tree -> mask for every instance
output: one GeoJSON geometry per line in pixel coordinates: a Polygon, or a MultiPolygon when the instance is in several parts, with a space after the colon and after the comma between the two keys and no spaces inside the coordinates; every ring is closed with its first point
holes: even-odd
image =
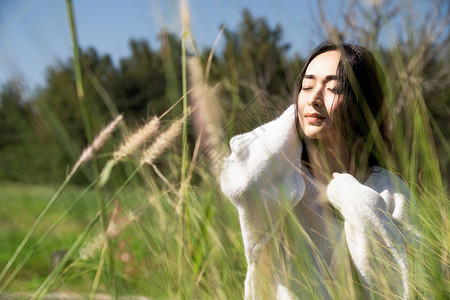
{"type": "Polygon", "coordinates": [[[0,179],[6,180],[22,181],[26,181],[34,183],[40,183],[59,178],[63,175],[64,169],[57,171],[58,166],[61,162],[61,158],[58,154],[58,147],[44,125],[40,121],[36,114],[34,103],[26,100],[23,95],[24,87],[20,81],[11,81],[2,86],[0,94],[0,179]]]}
{"type": "Polygon", "coordinates": [[[160,54],[152,50],[145,40],[136,41],[131,39],[130,46],[132,52],[131,56],[120,61],[120,69],[117,76],[113,82],[113,92],[118,109],[134,118],[141,119],[146,119],[150,116],[160,113],[168,106],[166,100],[166,76],[164,70],[162,59],[160,54]]]}
{"type": "Polygon", "coordinates": [[[225,45],[222,52],[211,66],[212,78],[219,78],[222,86],[221,96],[223,100],[221,104],[229,118],[227,127],[230,135],[247,130],[272,118],[279,113],[281,109],[291,102],[291,92],[297,71],[293,71],[287,53],[290,46],[282,41],[282,28],[278,25],[272,29],[263,18],[254,18],[249,11],[245,10],[242,16],[242,20],[236,32],[225,29],[224,33],[225,39],[225,45]]]}

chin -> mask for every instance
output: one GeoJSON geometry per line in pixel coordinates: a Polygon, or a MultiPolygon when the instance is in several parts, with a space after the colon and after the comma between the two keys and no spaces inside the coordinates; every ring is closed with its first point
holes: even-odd
{"type": "Polygon", "coordinates": [[[305,137],[311,139],[331,139],[336,138],[336,137],[339,133],[327,126],[306,126],[306,128],[302,128],[305,137]]]}
{"type": "Polygon", "coordinates": [[[312,139],[319,139],[323,138],[323,134],[321,132],[313,131],[308,131],[304,132],[304,134],[305,138],[312,139]]]}

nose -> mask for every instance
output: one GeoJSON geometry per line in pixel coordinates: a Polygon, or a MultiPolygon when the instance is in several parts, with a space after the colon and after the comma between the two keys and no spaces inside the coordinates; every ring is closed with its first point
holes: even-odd
{"type": "Polygon", "coordinates": [[[310,95],[310,96],[307,103],[308,103],[308,105],[312,106],[316,105],[320,107],[323,106],[324,102],[323,95],[324,97],[324,88],[321,86],[319,86],[315,88],[310,95]]]}

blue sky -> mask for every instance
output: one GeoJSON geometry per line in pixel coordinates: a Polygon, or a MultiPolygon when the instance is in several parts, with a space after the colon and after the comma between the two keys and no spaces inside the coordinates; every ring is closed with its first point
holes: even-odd
{"type": "MultiPolygon", "coordinates": [[[[67,16],[66,0],[0,0],[0,85],[13,78],[21,78],[30,89],[44,84],[47,67],[56,64],[58,60],[64,61],[72,55],[71,41],[67,16]]],[[[181,31],[178,0],[73,0],[79,44],[83,49],[92,46],[101,54],[110,54],[115,62],[129,54],[128,42],[132,38],[143,38],[148,40],[153,48],[158,48],[157,35],[163,25],[178,35],[181,31]]],[[[291,53],[296,52],[302,54],[307,52],[323,39],[323,33],[317,25],[318,17],[315,1],[294,1],[271,0],[267,1],[249,0],[187,0],[190,9],[193,35],[200,49],[212,46],[219,32],[220,24],[224,24],[233,31],[241,19],[243,9],[248,8],[255,17],[265,17],[271,26],[282,25],[284,33],[284,40],[292,45],[291,53]]]]}
{"type": "MultiPolygon", "coordinates": [[[[22,80],[30,90],[45,83],[46,69],[59,61],[65,61],[73,55],[67,15],[66,0],[0,0],[0,85],[13,78],[22,80]]],[[[79,45],[84,49],[92,46],[101,54],[110,54],[116,64],[120,59],[129,55],[129,42],[131,38],[148,40],[152,48],[157,49],[159,45],[157,35],[162,27],[167,27],[172,33],[181,34],[181,27],[179,13],[179,0],[72,0],[74,9],[79,45]]],[[[235,30],[241,19],[243,9],[248,8],[255,17],[264,17],[272,27],[279,23],[283,28],[283,41],[291,44],[290,53],[306,54],[325,38],[323,29],[320,25],[320,18],[316,0],[187,0],[190,10],[193,37],[200,49],[212,46],[219,32],[221,23],[231,30],[235,30]]],[[[325,12],[329,21],[338,24],[349,0],[325,0],[325,12]]],[[[380,2],[382,0],[361,0],[362,5],[371,6],[367,3],[380,2]]]]}

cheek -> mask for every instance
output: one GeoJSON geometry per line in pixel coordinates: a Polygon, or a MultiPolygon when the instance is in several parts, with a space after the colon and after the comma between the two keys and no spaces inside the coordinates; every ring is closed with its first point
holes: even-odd
{"type": "Polygon", "coordinates": [[[337,97],[334,97],[328,102],[326,106],[327,112],[331,120],[334,121],[340,118],[343,107],[342,95],[337,97]]]}
{"type": "Polygon", "coordinates": [[[305,107],[305,103],[304,95],[303,95],[300,93],[297,98],[297,106],[298,124],[301,131],[301,135],[304,136],[305,128],[305,124],[303,116],[305,107]]]}
{"type": "Polygon", "coordinates": [[[297,98],[297,105],[299,109],[304,107],[306,101],[305,100],[305,95],[301,92],[300,92],[297,98]]]}
{"type": "Polygon", "coordinates": [[[299,117],[300,121],[301,120],[302,110],[303,112],[304,104],[303,98],[301,94],[302,93],[300,93],[297,98],[297,113],[299,117]]]}

